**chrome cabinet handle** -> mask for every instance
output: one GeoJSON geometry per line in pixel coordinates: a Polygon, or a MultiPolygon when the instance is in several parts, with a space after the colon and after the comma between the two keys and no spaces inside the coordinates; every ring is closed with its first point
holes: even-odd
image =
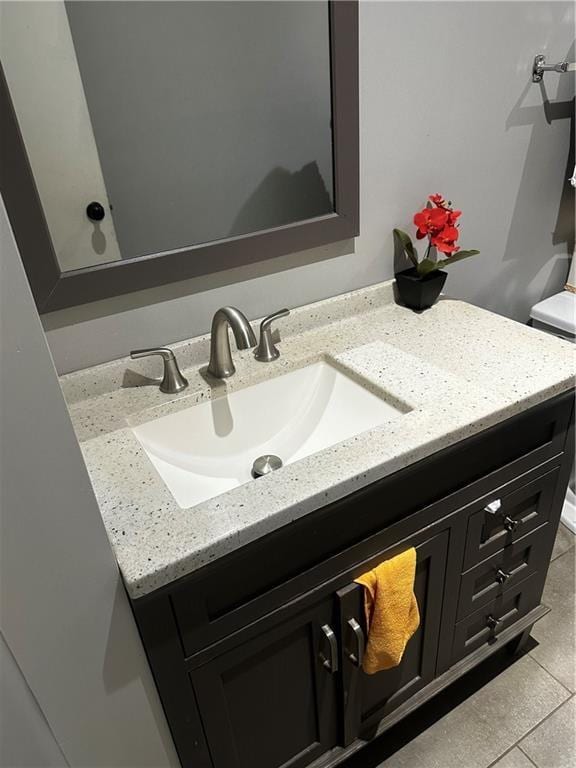
{"type": "Polygon", "coordinates": [[[265,318],[260,325],[260,339],[255,351],[254,355],[256,359],[261,362],[271,362],[279,357],[280,353],[274,344],[272,338],[271,326],[274,321],[291,313],[288,309],[283,309],[265,318]]]}
{"type": "Polygon", "coordinates": [[[511,573],[503,571],[503,570],[499,568],[496,572],[496,580],[499,584],[503,584],[511,577],[511,573]]]}
{"type": "Polygon", "coordinates": [[[484,511],[489,514],[494,515],[498,514],[501,508],[502,504],[501,499],[495,499],[484,507],[484,511]]]}
{"type": "Polygon", "coordinates": [[[172,350],[162,347],[160,348],[153,348],[134,350],[129,354],[132,359],[138,359],[156,355],[162,357],[164,364],[163,378],[160,384],[160,391],[167,394],[175,394],[187,388],[188,382],[179,369],[176,358],[172,350]]]}
{"type": "Polygon", "coordinates": [[[486,620],[487,627],[492,630],[495,630],[497,626],[501,623],[501,619],[498,619],[492,615],[489,615],[486,620]]]}
{"type": "Polygon", "coordinates": [[[322,648],[319,653],[319,657],[323,665],[332,675],[338,671],[338,645],[336,635],[328,624],[324,624],[321,628],[322,636],[327,648],[327,654],[325,654],[322,648]]]}
{"type": "Polygon", "coordinates": [[[361,667],[363,662],[365,643],[363,631],[356,619],[352,618],[347,621],[346,628],[345,652],[349,660],[357,667],[361,667]]]}

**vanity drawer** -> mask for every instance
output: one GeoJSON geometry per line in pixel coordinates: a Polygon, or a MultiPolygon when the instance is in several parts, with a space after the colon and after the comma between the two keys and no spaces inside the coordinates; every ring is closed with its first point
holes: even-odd
{"type": "Polygon", "coordinates": [[[483,505],[482,509],[471,515],[468,524],[464,563],[465,571],[523,537],[548,521],[550,515],[552,500],[559,473],[559,466],[510,493],[500,493],[483,505]]]}
{"type": "Polygon", "coordinates": [[[550,545],[550,539],[553,533],[552,526],[545,523],[472,568],[462,575],[458,605],[457,618],[460,621],[483,606],[492,602],[536,571],[545,569],[550,545]]]}
{"type": "Polygon", "coordinates": [[[514,587],[508,589],[491,602],[456,624],[453,639],[451,664],[455,663],[470,653],[484,645],[496,642],[499,633],[511,625],[539,604],[542,582],[542,574],[535,572],[514,587]]]}

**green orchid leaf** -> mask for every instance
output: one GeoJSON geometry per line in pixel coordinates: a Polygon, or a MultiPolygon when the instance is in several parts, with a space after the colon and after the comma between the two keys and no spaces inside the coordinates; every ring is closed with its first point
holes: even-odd
{"type": "Polygon", "coordinates": [[[431,259],[425,259],[418,264],[417,268],[419,276],[423,277],[433,271],[440,268],[438,262],[431,259]]]}
{"type": "Polygon", "coordinates": [[[479,250],[471,249],[472,250],[460,251],[444,259],[437,262],[437,268],[441,269],[450,265],[456,262],[475,255],[479,254],[481,252],[479,250]]]}
{"type": "Polygon", "coordinates": [[[408,234],[398,229],[394,229],[393,232],[395,243],[400,250],[408,257],[415,267],[418,267],[418,256],[411,239],[408,234]]]}

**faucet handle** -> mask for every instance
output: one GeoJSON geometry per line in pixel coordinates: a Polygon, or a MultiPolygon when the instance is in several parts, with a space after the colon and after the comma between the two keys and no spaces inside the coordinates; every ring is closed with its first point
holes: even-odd
{"type": "Polygon", "coordinates": [[[180,370],[174,352],[170,349],[161,347],[133,350],[130,354],[131,359],[138,359],[157,355],[163,358],[164,366],[163,378],[160,384],[160,391],[167,394],[175,394],[185,389],[188,385],[188,381],[182,374],[180,370]]]}
{"type": "Polygon", "coordinates": [[[278,358],[280,354],[272,339],[271,326],[274,321],[291,313],[288,309],[283,309],[263,319],[260,325],[260,339],[254,354],[256,359],[261,362],[270,362],[278,358]]]}

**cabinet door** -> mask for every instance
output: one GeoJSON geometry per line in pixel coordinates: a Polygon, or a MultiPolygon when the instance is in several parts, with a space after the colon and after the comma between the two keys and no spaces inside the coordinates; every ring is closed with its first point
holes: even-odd
{"type": "MultiPolygon", "coordinates": [[[[354,637],[349,628],[349,621],[355,619],[364,629],[363,604],[363,588],[356,584],[339,592],[340,625],[343,639],[342,676],[344,683],[344,742],[348,745],[358,734],[369,738],[371,732],[385,716],[434,679],[439,635],[449,532],[446,530],[416,546],[417,558],[415,589],[421,619],[419,628],[408,643],[401,663],[397,667],[371,675],[362,672],[358,664],[358,654],[353,651],[354,637]]],[[[407,540],[405,548],[414,546],[407,540]]]]}
{"type": "Polygon", "coordinates": [[[330,598],[281,620],[274,626],[228,651],[191,673],[211,756],[215,768],[298,768],[306,765],[336,744],[336,690],[339,659],[337,641],[334,632],[334,598],[330,598]]]}

